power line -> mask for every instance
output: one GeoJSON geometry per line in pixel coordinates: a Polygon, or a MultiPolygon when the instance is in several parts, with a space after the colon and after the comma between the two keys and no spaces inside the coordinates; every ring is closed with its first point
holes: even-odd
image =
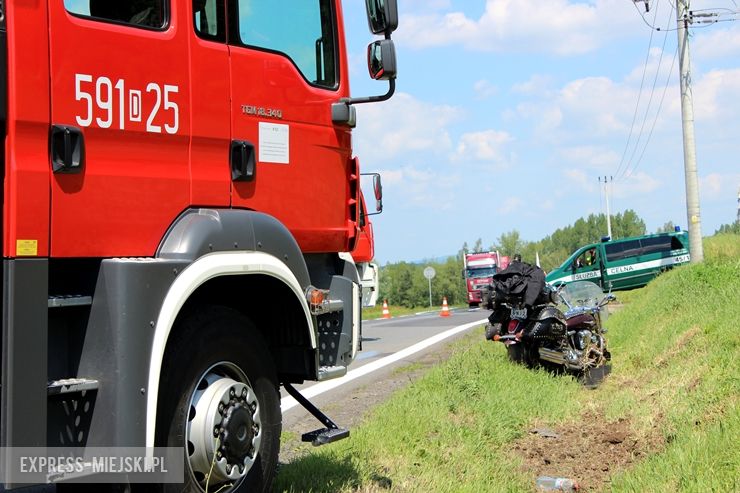
{"type": "MultiPolygon", "coordinates": [[[[631,140],[642,95],[642,92],[645,80],[646,73],[652,47],[652,42],[654,30],[651,29],[648,47],[644,64],[640,87],[631,125],[626,144],[615,175],[618,176],[622,168],[631,140]]],[[[654,19],[657,18],[657,14],[658,10],[656,5],[654,19]]],[[[636,3],[635,6],[637,9],[636,3]]],[[[646,7],[647,9],[647,2],[646,7]]]]}
{"type": "MultiPolygon", "coordinates": [[[[696,29],[704,28],[720,22],[732,22],[740,20],[740,10],[735,10],[724,7],[715,7],[717,8],[698,9],[688,12],[688,22],[696,29]],[[718,18],[722,16],[727,16],[730,18],[718,18]]],[[[647,8],[645,13],[642,12],[636,3],[644,1],[647,7],[649,4],[649,0],[633,0],[633,4],[645,25],[652,30],[661,32],[668,31],[673,32],[679,29],[668,26],[664,28],[655,25],[655,21],[649,22],[645,15],[649,11],[649,7],[647,8]]],[[[669,0],[672,9],[677,10],[674,1],[669,0]]],[[[738,6],[736,1],[732,0],[734,5],[738,6]]]]}
{"type": "MultiPolygon", "coordinates": [[[[666,28],[656,27],[657,13],[660,0],[656,0],[653,24],[649,23],[637,5],[637,2],[644,1],[646,14],[650,9],[649,0],[633,0],[633,4],[643,20],[651,29],[651,34],[637,101],[626,145],[616,173],[617,181],[633,175],[640,164],[648,146],[661,111],[666,92],[670,82],[673,69],[678,52],[678,48],[674,55],[670,70],[656,114],[645,142],[636,162],[634,159],[640,144],[659,76],[663,56],[667,39],[667,32],[679,30],[669,28],[673,14],[677,7],[675,0],[669,0],[671,10],[666,28]],[[666,33],[659,61],[645,114],[631,154],[629,160],[625,162],[625,158],[633,138],[635,123],[642,97],[649,55],[652,48],[652,31],[662,31],[666,33]]],[[[691,25],[696,29],[708,27],[719,22],[727,22],[739,20],[739,18],[733,18],[721,19],[720,16],[740,16],[740,11],[722,7],[685,11],[684,21],[686,26],[691,25]]],[[[737,7],[737,2],[733,0],[733,4],[737,7]]]]}
{"type": "Polygon", "coordinates": [[[666,81],[658,108],[649,133],[638,159],[631,171],[626,170],[626,176],[632,176],[641,163],[646,150],[650,141],[663,105],[664,99],[672,77],[675,63],[678,53],[678,46],[677,46],[666,81]]]}
{"type": "MultiPolygon", "coordinates": [[[[645,14],[642,13],[637,5],[638,0],[633,0],[633,4],[644,23],[653,31],[661,31],[661,28],[655,26],[655,21],[657,17],[657,7],[659,0],[656,0],[656,10],[652,24],[645,18],[645,14]]],[[[668,3],[671,3],[671,7],[675,10],[675,8],[671,2],[668,3]]],[[[646,1],[646,6],[649,5],[646,1]]],[[[646,10],[646,13],[650,11],[646,10]]]]}
{"type": "MultiPolygon", "coordinates": [[[[638,136],[634,147],[623,173],[626,174],[632,164],[641,141],[652,103],[661,69],[663,54],[664,54],[668,36],[668,32],[665,32],[663,43],[661,50],[660,56],[656,70],[654,80],[651,89],[649,98],[638,136]]],[[[673,11],[671,11],[668,21],[670,23],[673,16],[673,11]]]]}

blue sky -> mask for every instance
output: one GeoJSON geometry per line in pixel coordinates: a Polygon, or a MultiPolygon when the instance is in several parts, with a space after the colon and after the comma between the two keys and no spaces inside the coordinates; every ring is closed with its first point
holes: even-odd
{"type": "MultiPolygon", "coordinates": [[[[537,240],[585,215],[602,212],[605,200],[598,176],[614,176],[610,199],[613,212],[634,209],[653,232],[669,220],[686,227],[686,213],[678,64],[674,59],[677,42],[674,0],[652,0],[649,14],[629,0],[399,0],[400,25],[395,37],[399,67],[396,95],[386,103],[358,106],[358,124],[354,142],[363,170],[383,173],[385,211],[374,219],[377,258],[380,262],[423,259],[454,254],[466,240],[470,245],[479,237],[487,247],[502,233],[517,229],[525,240],[537,240]],[[647,24],[661,27],[660,31],[651,30],[647,24]]],[[[740,21],[727,21],[691,29],[692,76],[703,235],[711,234],[721,225],[735,220],[740,177],[740,21]]],[[[367,29],[363,1],[344,2],[350,56],[352,93],[356,96],[383,93],[386,85],[368,79],[365,62],[365,47],[373,38],[367,29]]],[[[693,0],[691,9],[727,13],[740,10],[735,0],[693,0]]],[[[740,19],[740,15],[724,15],[718,19],[740,19]]]]}

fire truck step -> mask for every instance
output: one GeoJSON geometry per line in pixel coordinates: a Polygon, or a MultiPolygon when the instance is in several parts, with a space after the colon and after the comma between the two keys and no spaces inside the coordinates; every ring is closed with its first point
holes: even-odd
{"type": "Polygon", "coordinates": [[[302,434],[302,442],[310,442],[315,446],[319,446],[331,443],[349,437],[350,431],[344,428],[325,428],[302,434]]]}
{"type": "Polygon", "coordinates": [[[48,395],[56,395],[80,392],[99,389],[99,383],[97,380],[81,378],[72,378],[70,379],[65,379],[53,381],[48,384],[47,391],[48,395]]]}
{"type": "Polygon", "coordinates": [[[350,433],[348,429],[338,427],[335,423],[302,395],[290,383],[283,383],[283,387],[291,396],[317,419],[327,427],[302,434],[302,441],[306,442],[310,442],[315,446],[325,445],[348,437],[350,433]]]}
{"type": "Polygon", "coordinates": [[[48,301],[48,307],[53,308],[77,306],[90,306],[92,303],[92,296],[74,295],[67,295],[65,296],[49,296],[48,301]]]}

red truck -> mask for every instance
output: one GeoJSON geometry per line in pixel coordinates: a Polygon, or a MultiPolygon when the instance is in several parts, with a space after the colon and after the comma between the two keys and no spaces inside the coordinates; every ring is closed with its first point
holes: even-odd
{"type": "Polygon", "coordinates": [[[465,279],[468,303],[470,308],[478,307],[482,301],[481,296],[481,288],[492,283],[492,276],[497,272],[506,268],[509,264],[509,256],[502,256],[497,252],[485,252],[464,254],[464,268],[461,275],[465,279]]]}
{"type": "MultiPolygon", "coordinates": [[[[282,2],[222,0],[51,0],[0,2],[0,126],[3,132],[2,175],[3,284],[0,425],[0,447],[169,447],[183,451],[184,483],[157,485],[164,491],[269,491],[276,470],[281,428],[280,385],[326,426],[303,437],[317,445],[349,435],[300,395],[292,384],[342,377],[358,351],[361,339],[360,276],[350,255],[360,239],[360,166],[351,148],[356,104],[387,100],[395,90],[396,60],[391,34],[398,25],[396,0],[366,0],[370,31],[383,37],[367,46],[370,77],[388,81],[389,89],[383,96],[350,97],[348,56],[340,0],[309,0],[286,7],[282,2]]],[[[26,482],[6,455],[1,482],[10,490],[26,482]]]]}

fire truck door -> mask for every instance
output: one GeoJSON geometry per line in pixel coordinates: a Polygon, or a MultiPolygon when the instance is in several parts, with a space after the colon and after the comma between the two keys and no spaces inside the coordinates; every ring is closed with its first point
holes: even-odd
{"type": "Polygon", "coordinates": [[[290,9],[280,2],[249,2],[245,0],[230,2],[229,17],[233,20],[230,35],[232,91],[232,142],[243,143],[247,151],[253,150],[256,164],[254,177],[233,181],[232,206],[266,211],[275,216],[292,231],[303,251],[341,251],[347,236],[350,187],[347,186],[350,148],[349,132],[337,130],[332,124],[330,107],[347,89],[347,82],[340,80],[334,2],[330,0],[309,0],[291,3],[290,9]]]}
{"type": "Polygon", "coordinates": [[[153,254],[169,225],[189,203],[190,186],[188,146],[190,130],[188,52],[189,18],[177,8],[183,4],[168,0],[144,0],[136,2],[113,2],[109,0],[55,0],[49,2],[50,28],[51,112],[50,148],[52,157],[51,253],[55,256],[148,256],[153,254]]]}

